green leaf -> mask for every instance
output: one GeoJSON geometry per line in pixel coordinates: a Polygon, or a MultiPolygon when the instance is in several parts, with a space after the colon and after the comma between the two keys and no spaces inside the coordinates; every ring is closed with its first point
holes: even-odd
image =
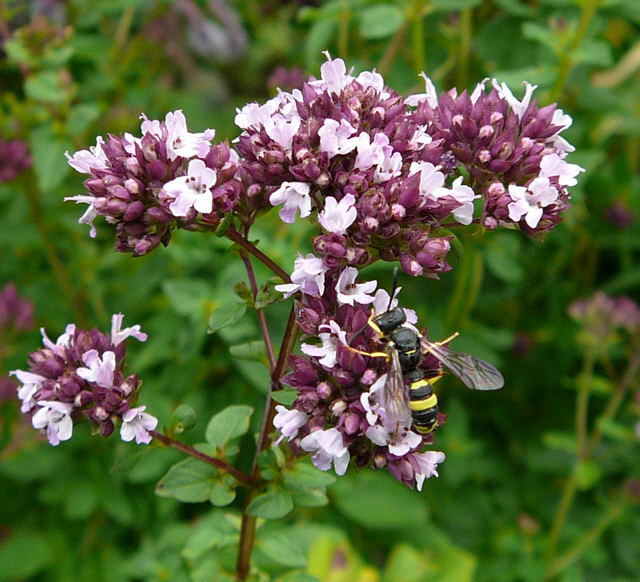
{"type": "Polygon", "coordinates": [[[228,546],[237,542],[239,530],[237,520],[232,516],[224,513],[221,511],[215,510],[200,521],[196,527],[194,534],[190,537],[182,551],[183,557],[190,560],[195,560],[211,549],[216,549],[228,546]]]}
{"type": "Polygon", "coordinates": [[[73,148],[71,143],[55,134],[50,125],[42,125],[32,130],[30,138],[30,148],[34,161],[34,167],[39,188],[46,193],[52,190],[61,183],[70,170],[70,166],[66,162],[64,152],[73,148]]]}
{"type": "Polygon", "coordinates": [[[285,485],[289,487],[306,488],[312,488],[325,487],[331,485],[336,482],[336,477],[332,474],[326,471],[321,471],[316,468],[307,460],[299,460],[290,468],[283,472],[283,480],[285,485]]]}
{"type": "Polygon", "coordinates": [[[522,33],[524,38],[536,41],[550,49],[554,54],[558,54],[560,49],[562,40],[559,36],[557,32],[548,26],[529,21],[524,23],[522,26],[522,33]]]}
{"type": "Polygon", "coordinates": [[[487,265],[492,274],[506,283],[517,284],[523,279],[524,272],[520,255],[521,247],[520,240],[516,233],[504,233],[493,236],[486,249],[487,265]]]}
{"type": "Polygon", "coordinates": [[[591,460],[586,460],[578,463],[576,467],[576,482],[579,489],[587,489],[592,487],[600,481],[602,475],[602,471],[599,465],[595,462],[591,460]]]}
{"type": "Polygon", "coordinates": [[[283,490],[272,487],[266,492],[254,498],[246,510],[250,515],[266,519],[278,519],[288,514],[293,509],[294,504],[290,494],[283,490]]]}
{"type": "Polygon", "coordinates": [[[214,298],[214,290],[208,284],[203,281],[190,279],[174,279],[164,281],[162,285],[163,291],[167,297],[174,311],[181,315],[190,317],[197,321],[207,318],[211,312],[218,305],[214,298]]]}
{"type": "Polygon", "coordinates": [[[366,39],[382,39],[392,36],[402,25],[404,21],[404,16],[403,12],[398,6],[390,4],[379,4],[367,8],[361,11],[360,16],[360,35],[366,39]]]}
{"type": "Polygon", "coordinates": [[[544,433],[543,437],[543,441],[545,445],[553,449],[561,450],[573,454],[576,452],[577,448],[575,434],[569,432],[549,431],[544,433]]]}
{"type": "Polygon", "coordinates": [[[179,434],[194,427],[197,422],[197,416],[195,411],[190,405],[182,404],[175,409],[172,416],[171,427],[173,431],[179,434]]]}
{"type": "Polygon", "coordinates": [[[85,103],[73,107],[67,120],[67,130],[70,135],[78,135],[84,133],[89,127],[100,115],[100,109],[98,105],[94,103],[85,103]]]}
{"type": "Polygon", "coordinates": [[[236,491],[226,483],[222,481],[216,482],[211,490],[210,501],[213,505],[221,507],[228,505],[234,501],[236,497],[236,491]]]}
{"type": "Polygon", "coordinates": [[[257,340],[232,346],[229,349],[230,354],[234,357],[242,360],[264,362],[266,361],[266,354],[264,344],[261,340],[257,340]]]}
{"type": "Polygon", "coordinates": [[[321,582],[320,579],[312,575],[302,571],[287,573],[284,577],[280,577],[274,580],[274,582],[321,582]]]}
{"type": "Polygon", "coordinates": [[[322,507],[328,504],[329,500],[324,488],[310,489],[289,489],[294,504],[301,507],[322,507]]]}
{"type": "Polygon", "coordinates": [[[264,284],[259,290],[254,305],[256,309],[263,309],[272,304],[283,300],[284,298],[283,293],[274,289],[276,285],[282,284],[282,280],[278,277],[269,277],[264,284]]]}
{"type": "Polygon", "coordinates": [[[299,537],[294,533],[289,533],[285,531],[271,531],[266,529],[259,531],[256,546],[260,551],[272,560],[279,564],[290,567],[302,567],[306,566],[307,562],[299,537]]]}
{"type": "Polygon", "coordinates": [[[290,407],[294,403],[298,396],[296,389],[288,389],[279,390],[272,392],[271,397],[274,401],[285,406],[290,407]]]}
{"type": "Polygon", "coordinates": [[[397,528],[399,529],[423,524],[427,517],[425,505],[416,503],[416,493],[409,490],[404,486],[396,481],[388,474],[368,472],[363,472],[338,480],[332,488],[331,492],[339,509],[347,516],[355,522],[368,527],[378,529],[397,528]]]}
{"type": "Polygon", "coordinates": [[[208,425],[205,433],[205,437],[208,443],[219,449],[224,449],[228,441],[243,435],[248,431],[249,427],[250,418],[253,412],[253,408],[245,405],[234,405],[226,408],[212,417],[208,425]]]}
{"type": "Polygon", "coordinates": [[[400,543],[394,547],[388,559],[384,573],[384,582],[394,582],[398,581],[407,582],[420,582],[424,580],[432,580],[428,576],[434,572],[430,568],[423,552],[418,551],[409,545],[404,543],[400,543]]]}
{"type": "Polygon", "coordinates": [[[24,85],[25,93],[28,97],[36,101],[59,105],[63,104],[71,98],[68,87],[64,86],[58,73],[53,71],[43,71],[30,75],[26,80],[24,85]]]}
{"type": "Polygon", "coordinates": [[[212,488],[214,484],[214,469],[203,462],[193,458],[188,458],[171,467],[168,472],[158,483],[156,487],[156,494],[163,497],[170,497],[186,503],[207,501],[210,497],[212,488]]]}
{"type": "Polygon", "coordinates": [[[0,580],[14,581],[27,579],[42,571],[50,565],[54,558],[52,546],[36,534],[17,530],[12,532],[10,536],[0,546],[0,580]]]}
{"type": "Polygon", "coordinates": [[[208,333],[214,333],[223,328],[236,323],[242,318],[246,310],[246,303],[234,301],[234,302],[226,303],[216,308],[211,314],[209,318],[208,329],[207,328],[208,333]]]}
{"type": "Polygon", "coordinates": [[[432,5],[435,10],[441,11],[445,11],[450,12],[467,8],[472,8],[479,5],[483,0],[433,0],[432,5]]]}

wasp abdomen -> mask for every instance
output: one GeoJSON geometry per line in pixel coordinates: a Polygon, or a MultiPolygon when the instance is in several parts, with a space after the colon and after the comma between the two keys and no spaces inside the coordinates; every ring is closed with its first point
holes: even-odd
{"type": "Polygon", "coordinates": [[[420,434],[427,434],[434,430],[437,423],[439,410],[437,397],[433,391],[429,380],[421,379],[411,383],[409,395],[410,400],[409,405],[412,415],[414,429],[420,434]]]}

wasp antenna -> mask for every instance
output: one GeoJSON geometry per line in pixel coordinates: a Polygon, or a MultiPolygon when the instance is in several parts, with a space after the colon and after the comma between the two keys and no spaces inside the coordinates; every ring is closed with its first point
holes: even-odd
{"type": "Polygon", "coordinates": [[[397,286],[397,280],[398,268],[399,267],[395,266],[393,271],[391,292],[388,305],[386,310],[388,313],[391,309],[392,302],[394,298],[396,292],[397,286]]]}

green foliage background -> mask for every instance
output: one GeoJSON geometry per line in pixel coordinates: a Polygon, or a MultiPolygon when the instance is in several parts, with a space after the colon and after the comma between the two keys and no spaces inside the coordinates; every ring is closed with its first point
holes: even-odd
{"type": "MultiPolygon", "coordinates": [[[[488,75],[518,88],[523,79],[538,85],[539,103],[557,102],[575,121],[567,136],[577,150],[571,161],[586,167],[563,223],[540,243],[513,231],[466,237],[453,269],[438,281],[403,278],[403,304],[416,309],[434,338],[461,331],[455,347],[496,363],[508,382],[500,394],[471,393],[448,379],[441,382],[439,398],[450,419],[437,436],[437,447],[448,454],[438,479],[427,482],[423,493],[411,492],[385,474],[353,471],[328,487],[329,506],[298,508],[282,520],[265,522],[259,529],[255,558],[262,580],[356,582],[536,582],[541,580],[631,582],[640,580],[640,523],[637,504],[620,500],[623,483],[640,478],[640,455],[633,429],[639,407],[628,397],[616,418],[604,426],[604,436],[588,463],[575,467],[577,492],[558,542],[558,556],[571,558],[555,572],[544,559],[554,515],[575,461],[574,401],[585,353],[566,310],[572,301],[598,291],[636,296],[640,279],[640,175],[640,4],[635,0],[452,0],[285,2],[249,0],[229,3],[246,35],[246,48],[236,30],[210,13],[205,2],[196,3],[238,51],[233,59],[208,48],[174,3],[148,0],[70,0],[60,3],[59,21],[31,20],[36,2],[0,2],[2,30],[14,30],[0,58],[0,136],[29,142],[34,169],[0,187],[0,285],[12,280],[35,305],[37,323],[56,337],[70,321],[106,329],[112,312],[122,312],[149,333],[149,342],[130,347],[129,367],[145,380],[141,401],[167,425],[176,406],[186,403],[198,411],[196,425],[182,436],[189,443],[201,442],[210,417],[232,403],[256,408],[249,434],[238,441],[237,465],[249,470],[268,378],[260,362],[230,356],[230,347],[258,339],[258,326],[250,311],[236,325],[209,336],[206,325],[212,311],[234,297],[232,287],[246,277],[227,240],[180,232],[169,246],[138,260],[114,252],[110,229],[100,222],[96,241],[77,220],[81,210],[61,198],[82,192],[81,178],[67,167],[62,153],[92,146],[97,134],[136,132],[141,111],[153,119],[182,108],[193,130],[215,127],[219,138],[235,138],[234,108],[274,94],[267,80],[278,65],[318,75],[324,48],[359,70],[377,67],[400,93],[419,90],[418,72],[424,69],[440,89],[469,88],[488,75]],[[613,204],[630,212],[631,222],[624,226],[608,220],[613,204]]],[[[223,514],[206,501],[186,504],[154,494],[155,484],[180,457],[178,452],[90,437],[87,425],[76,428],[73,439],[53,449],[18,414],[17,401],[0,402],[0,580],[182,581],[229,580],[219,564],[232,561],[240,498],[223,514]]],[[[310,228],[302,223],[285,232],[273,211],[256,225],[261,247],[288,270],[295,250],[309,247],[310,228]]],[[[41,343],[36,330],[6,341],[4,371],[25,366],[26,355],[41,343]]],[[[594,426],[614,388],[598,367],[591,389],[589,424],[594,426]]],[[[268,323],[280,334],[289,309],[282,302],[267,309],[268,323]]],[[[611,354],[614,369],[623,369],[625,347],[618,342],[611,354]]],[[[377,265],[366,274],[386,285],[391,271],[377,265]]]]}

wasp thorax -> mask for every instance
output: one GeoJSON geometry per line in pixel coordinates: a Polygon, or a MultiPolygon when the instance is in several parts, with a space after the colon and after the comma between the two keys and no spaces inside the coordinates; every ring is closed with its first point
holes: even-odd
{"type": "Polygon", "coordinates": [[[375,322],[383,333],[387,334],[394,329],[400,326],[406,322],[406,316],[403,309],[396,307],[376,317],[375,322]]]}

